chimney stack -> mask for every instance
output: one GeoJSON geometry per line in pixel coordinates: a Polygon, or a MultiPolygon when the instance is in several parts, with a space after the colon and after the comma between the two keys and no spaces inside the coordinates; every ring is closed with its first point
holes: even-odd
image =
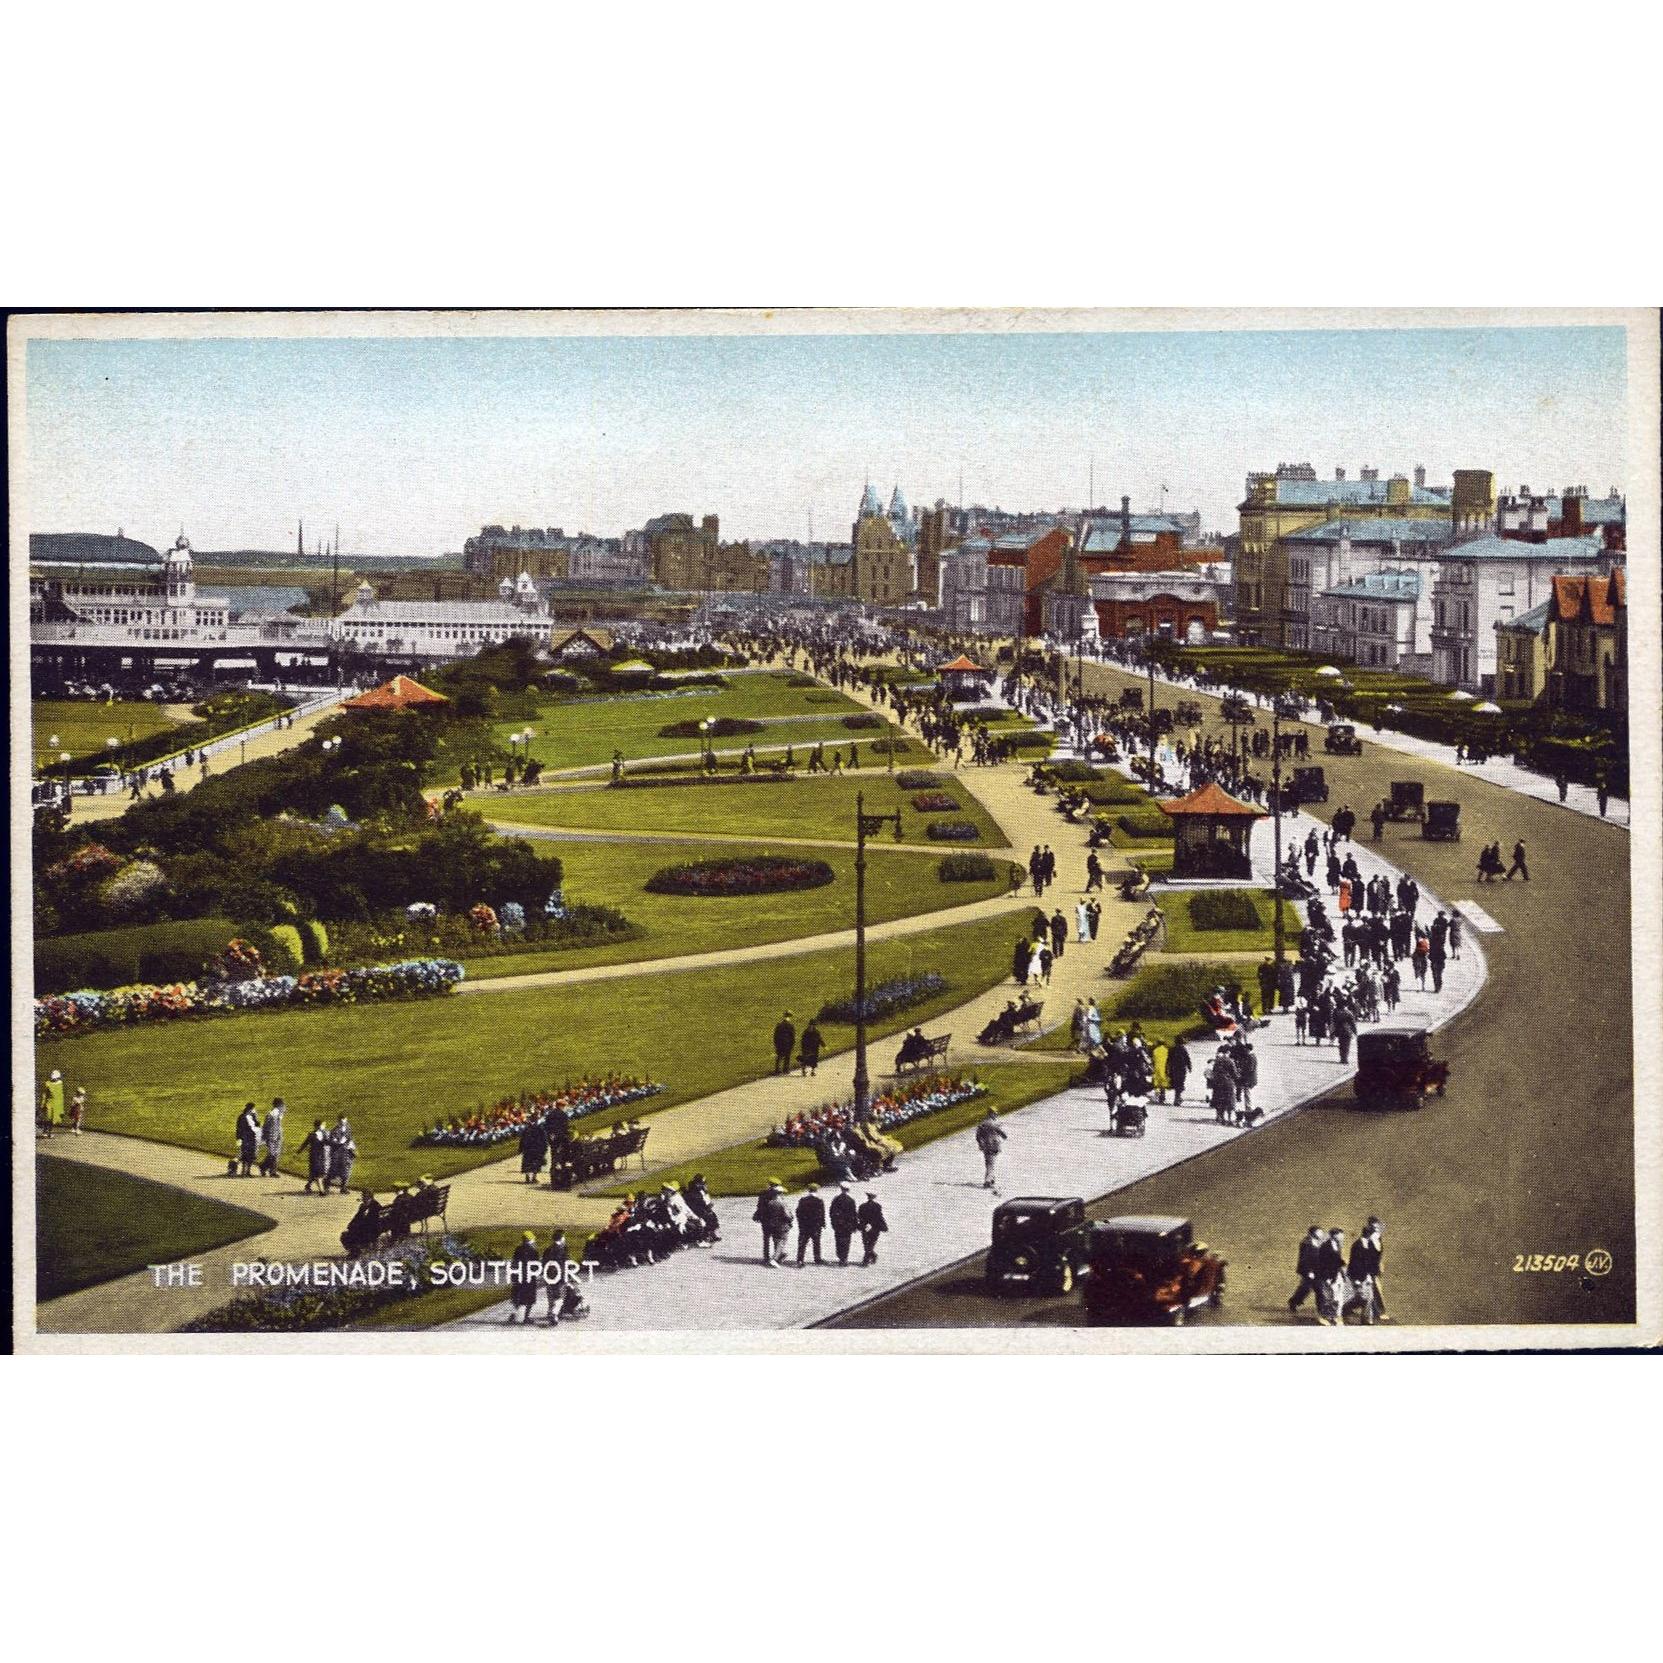
{"type": "Polygon", "coordinates": [[[1416,488],[1424,488],[1426,481],[1426,469],[1424,465],[1417,465],[1413,471],[1413,482],[1416,488]]]}
{"type": "Polygon", "coordinates": [[[1335,478],[1336,482],[1344,482],[1346,478],[1346,469],[1343,467],[1336,467],[1335,472],[1335,478]]]}
{"type": "Polygon", "coordinates": [[[1123,495],[1121,499],[1121,517],[1122,539],[1123,543],[1129,543],[1131,535],[1131,524],[1130,499],[1129,495],[1123,495]]]}

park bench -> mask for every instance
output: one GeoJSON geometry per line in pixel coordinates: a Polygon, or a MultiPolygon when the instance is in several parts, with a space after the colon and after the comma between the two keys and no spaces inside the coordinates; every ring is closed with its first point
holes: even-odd
{"type": "Polygon", "coordinates": [[[1017,1030],[1026,1029],[1036,1031],[1044,1012],[1044,1001],[1026,1004],[1019,1007],[1013,1018],[1012,1027],[1017,1030]]]}
{"type": "Polygon", "coordinates": [[[938,1036],[924,1038],[924,1049],[915,1055],[906,1055],[904,1045],[902,1052],[898,1053],[894,1071],[897,1076],[908,1071],[918,1071],[929,1065],[945,1060],[951,1044],[951,1033],[938,1036]]]}
{"type": "Polygon", "coordinates": [[[565,1189],[613,1173],[631,1157],[639,1157],[643,1171],[646,1165],[644,1154],[649,1128],[640,1127],[630,1131],[588,1138],[575,1138],[561,1151],[556,1151],[551,1161],[551,1182],[554,1188],[565,1189]]]}
{"type": "Polygon", "coordinates": [[[430,1186],[418,1195],[412,1203],[407,1203],[405,1223],[409,1225],[420,1225],[423,1233],[427,1234],[430,1221],[438,1218],[448,1231],[447,1209],[450,1184],[430,1186]]]}
{"type": "Polygon", "coordinates": [[[354,1254],[377,1247],[384,1241],[395,1241],[410,1235],[413,1226],[420,1225],[425,1236],[430,1221],[437,1218],[448,1228],[447,1210],[450,1184],[429,1186],[415,1197],[399,1194],[388,1204],[377,1204],[361,1223],[355,1218],[356,1230],[343,1233],[342,1242],[347,1251],[354,1254]],[[347,1237],[349,1233],[355,1237],[349,1244],[347,1237]]]}

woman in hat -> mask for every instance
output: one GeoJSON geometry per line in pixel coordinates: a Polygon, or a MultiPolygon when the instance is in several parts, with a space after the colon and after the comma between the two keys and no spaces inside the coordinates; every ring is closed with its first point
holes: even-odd
{"type": "Polygon", "coordinates": [[[40,1106],[43,1135],[48,1138],[53,1136],[64,1120],[65,1107],[63,1077],[60,1070],[53,1069],[42,1088],[40,1106]]]}
{"type": "Polygon", "coordinates": [[[511,1257],[511,1308],[508,1320],[512,1325],[516,1311],[523,1312],[523,1323],[529,1325],[532,1321],[539,1286],[541,1258],[533,1231],[526,1230],[511,1257]]]}
{"type": "Polygon", "coordinates": [[[308,1176],[304,1189],[306,1193],[313,1193],[313,1184],[319,1184],[321,1193],[327,1193],[330,1158],[330,1143],[325,1121],[321,1118],[314,1121],[314,1126],[301,1145],[301,1150],[308,1157],[308,1176]]]}

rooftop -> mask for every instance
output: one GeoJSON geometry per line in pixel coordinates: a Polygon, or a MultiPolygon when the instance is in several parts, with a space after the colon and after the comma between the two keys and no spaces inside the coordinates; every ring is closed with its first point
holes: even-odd
{"type": "Polygon", "coordinates": [[[1452,530],[1447,521],[1431,519],[1402,519],[1377,516],[1335,518],[1286,535],[1283,542],[1306,542],[1337,543],[1343,538],[1355,543],[1381,543],[1406,542],[1436,543],[1450,541],[1452,530]]]}
{"type": "Polygon", "coordinates": [[[1195,816],[1260,818],[1264,812],[1238,800],[1228,794],[1215,781],[1210,781],[1182,798],[1156,801],[1161,812],[1173,817],[1195,816]]]}
{"type": "MultiPolygon", "coordinates": [[[[1288,506],[1320,506],[1326,504],[1386,504],[1389,479],[1304,480],[1282,477],[1274,481],[1276,503],[1288,506]]],[[[1410,484],[1407,501],[1414,504],[1448,508],[1450,500],[1447,492],[1410,484]]]]}
{"type": "Polygon", "coordinates": [[[1421,589],[1420,574],[1410,571],[1391,571],[1367,574],[1351,582],[1327,589],[1324,593],[1332,597],[1381,600],[1413,600],[1419,597],[1421,589]]]}
{"type": "Polygon", "coordinates": [[[445,696],[427,688],[410,677],[400,674],[390,681],[344,702],[343,708],[354,710],[378,710],[407,708],[411,706],[442,702],[447,702],[445,696]]]}
{"type": "Polygon", "coordinates": [[[1550,538],[1540,544],[1486,535],[1453,546],[1449,551],[1449,558],[1464,560],[1538,561],[1571,562],[1598,560],[1606,555],[1603,538],[1597,535],[1577,538],[1550,538]]]}
{"type": "Polygon", "coordinates": [[[1545,630],[1552,608],[1552,603],[1550,599],[1511,619],[1498,622],[1495,627],[1499,630],[1526,630],[1535,634],[1540,634],[1545,630]]]}

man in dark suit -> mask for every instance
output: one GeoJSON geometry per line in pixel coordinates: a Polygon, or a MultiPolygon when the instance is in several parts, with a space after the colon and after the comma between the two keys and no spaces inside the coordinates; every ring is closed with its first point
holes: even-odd
{"type": "Polygon", "coordinates": [[[1267,956],[1256,970],[1261,996],[1261,1014],[1268,1016],[1272,1013],[1275,1003],[1277,987],[1277,973],[1273,960],[1267,956]]]}
{"type": "Polygon", "coordinates": [[[1347,1270],[1361,1308],[1361,1321],[1370,1326],[1377,1320],[1386,1320],[1381,1274],[1383,1256],[1382,1227],[1379,1218],[1370,1216],[1364,1231],[1352,1245],[1347,1270]]]}
{"type": "Polygon", "coordinates": [[[826,1207],[817,1192],[817,1187],[811,1183],[796,1207],[796,1222],[798,1234],[797,1262],[800,1268],[804,1263],[807,1251],[812,1247],[815,1264],[822,1264],[822,1235],[826,1221],[826,1207]]]}
{"type": "Polygon", "coordinates": [[[839,1265],[847,1265],[852,1240],[857,1231],[859,1223],[857,1205],[852,1195],[850,1183],[845,1182],[840,1185],[839,1192],[832,1200],[829,1213],[839,1265]]]}
{"type": "Polygon", "coordinates": [[[866,1199],[859,1207],[857,1217],[864,1250],[863,1266],[877,1263],[877,1243],[880,1235],[887,1232],[888,1226],[875,1192],[867,1192],[866,1199]]]}
{"type": "Polygon", "coordinates": [[[787,1009],[773,1031],[774,1061],[773,1073],[778,1074],[790,1073],[796,1034],[791,1012],[787,1009]]]}
{"type": "Polygon", "coordinates": [[[1352,1043],[1357,1033],[1357,1018],[1348,1001],[1342,1001],[1334,1011],[1333,1028],[1338,1043],[1341,1066],[1349,1064],[1352,1043]]]}
{"type": "Polygon", "coordinates": [[[1318,1256],[1324,1240],[1324,1233],[1320,1227],[1313,1224],[1299,1244],[1296,1262],[1298,1285],[1288,1301],[1290,1312],[1297,1312],[1306,1299],[1314,1295],[1316,1290],[1318,1256]]]}
{"type": "Polygon", "coordinates": [[[1319,1325],[1340,1326],[1342,1318],[1338,1284],[1345,1271],[1346,1261],[1343,1231],[1336,1228],[1329,1232],[1316,1252],[1316,1293],[1319,1325]]]}

